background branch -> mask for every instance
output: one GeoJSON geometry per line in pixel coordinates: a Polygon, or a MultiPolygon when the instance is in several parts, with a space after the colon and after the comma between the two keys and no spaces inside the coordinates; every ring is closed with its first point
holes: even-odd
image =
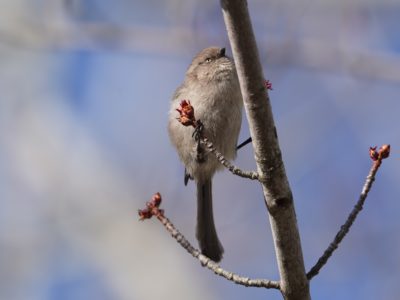
{"type": "Polygon", "coordinates": [[[269,289],[280,289],[280,285],[278,281],[273,281],[265,279],[252,279],[238,275],[232,272],[222,269],[220,265],[201,253],[198,249],[194,248],[186,238],[176,229],[172,223],[164,214],[164,210],[160,209],[159,207],[161,203],[161,195],[157,192],[147,204],[146,202],[146,208],[138,211],[140,220],[150,219],[153,215],[160,221],[175,240],[194,257],[200,261],[201,265],[206,267],[211,270],[216,274],[229,280],[237,284],[249,287],[261,287],[269,289]]]}
{"type": "Polygon", "coordinates": [[[380,166],[381,166],[382,160],[388,157],[390,152],[390,145],[384,145],[379,149],[379,153],[375,151],[376,147],[370,149],[370,154],[374,162],[370,170],[363,187],[362,191],[356,204],[351,212],[348,217],[346,221],[341,227],[339,231],[336,235],[334,239],[330,244],[328,248],[324,251],[323,255],[319,258],[317,262],[310,270],[307,274],[307,278],[310,280],[318,274],[321,269],[327,262],[333,253],[338,247],[340,243],[349,231],[359,212],[363,209],[363,205],[367,197],[370,190],[375,179],[375,176],[380,166]]]}
{"type": "Polygon", "coordinates": [[[251,24],[246,1],[240,0],[221,0],[221,4],[225,22],[237,70],[254,149],[259,177],[262,184],[264,195],[269,212],[279,270],[281,279],[281,291],[285,299],[310,299],[308,280],[306,276],[292,195],[286,175],[282,159],[268,95],[264,83],[264,78],[257,48],[251,24]]]}
{"type": "MultiPolygon", "coordinates": [[[[60,16],[50,18],[46,15],[43,19],[43,24],[30,22],[21,23],[18,31],[0,30],[0,41],[19,47],[29,48],[56,49],[66,51],[77,51],[81,50],[92,51],[101,49],[125,52],[142,52],[165,55],[186,54],[185,50],[189,42],[193,40],[193,36],[202,41],[206,40],[208,36],[201,36],[201,32],[186,26],[178,26],[163,28],[159,28],[155,26],[121,26],[104,22],[89,21],[77,23],[70,23],[66,22],[59,27],[50,20],[55,19],[59,20],[60,16]]],[[[366,49],[362,51],[355,49],[348,45],[335,43],[334,40],[323,40],[309,37],[295,40],[292,36],[283,38],[271,33],[260,36],[261,47],[268,50],[268,55],[265,50],[260,53],[271,66],[296,66],[309,69],[342,74],[344,72],[358,78],[383,80],[396,83],[400,82],[400,57],[394,53],[370,51],[366,49]],[[268,40],[268,48],[262,41],[268,40]]]]}

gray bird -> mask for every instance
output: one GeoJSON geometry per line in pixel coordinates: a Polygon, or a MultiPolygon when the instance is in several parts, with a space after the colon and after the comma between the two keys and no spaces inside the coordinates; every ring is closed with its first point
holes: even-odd
{"type": "Polygon", "coordinates": [[[177,89],[173,97],[170,111],[168,128],[170,139],[186,169],[185,174],[185,185],[189,177],[195,180],[197,187],[197,223],[196,234],[202,253],[217,262],[222,259],[223,249],[216,232],[214,221],[212,203],[212,178],[216,171],[222,167],[215,157],[204,149],[199,149],[198,144],[193,137],[193,127],[185,127],[176,120],[178,114],[176,110],[182,100],[189,100],[194,108],[195,118],[203,123],[204,127],[203,133],[226,158],[230,160],[234,159],[236,155],[236,147],[241,124],[242,112],[242,98],[234,62],[225,55],[225,48],[210,47],[203,50],[195,56],[187,71],[183,84],[177,89]],[[199,152],[204,153],[199,160],[199,152]]]}

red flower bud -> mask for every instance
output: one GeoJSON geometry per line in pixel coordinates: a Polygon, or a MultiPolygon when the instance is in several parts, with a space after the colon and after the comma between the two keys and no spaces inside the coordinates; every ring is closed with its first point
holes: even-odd
{"type": "Polygon", "coordinates": [[[371,147],[369,148],[369,152],[370,158],[374,161],[376,161],[378,159],[379,155],[377,151],[376,150],[377,147],[375,146],[376,147],[371,147]]]}
{"type": "Polygon", "coordinates": [[[269,90],[273,90],[272,85],[272,83],[268,80],[266,80],[265,79],[264,84],[268,91],[269,90]]]}
{"type": "Polygon", "coordinates": [[[153,195],[152,200],[153,203],[154,201],[154,205],[157,207],[159,207],[159,204],[160,206],[162,200],[161,195],[158,191],[157,193],[153,195]]]}
{"type": "Polygon", "coordinates": [[[194,126],[194,124],[192,120],[185,116],[182,116],[182,115],[178,118],[177,119],[182,125],[187,126],[194,126]]]}
{"type": "Polygon", "coordinates": [[[390,153],[390,146],[389,144],[385,144],[379,148],[379,154],[382,159],[384,159],[388,157],[389,157],[390,153]]]}
{"type": "Polygon", "coordinates": [[[138,209],[139,220],[142,221],[145,219],[150,219],[152,216],[152,214],[150,210],[146,208],[147,209],[139,210],[138,209]]]}
{"type": "Polygon", "coordinates": [[[185,126],[191,126],[195,127],[196,120],[194,114],[194,109],[189,100],[182,100],[180,104],[180,107],[176,109],[179,113],[180,116],[176,119],[185,126]]]}

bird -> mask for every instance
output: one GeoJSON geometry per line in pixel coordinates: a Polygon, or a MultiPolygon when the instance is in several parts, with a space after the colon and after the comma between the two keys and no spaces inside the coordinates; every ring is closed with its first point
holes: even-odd
{"type": "Polygon", "coordinates": [[[186,72],[183,82],[176,90],[172,98],[168,121],[168,131],[170,139],[185,167],[185,185],[189,179],[194,179],[197,189],[197,218],[196,235],[202,254],[217,262],[221,261],[224,251],[223,247],[218,237],[214,222],[212,192],[212,179],[216,171],[223,167],[214,155],[207,152],[203,145],[198,143],[193,137],[193,128],[184,126],[177,121],[177,109],[182,100],[188,100],[193,107],[195,118],[201,121],[203,128],[202,133],[216,148],[226,159],[231,160],[236,157],[236,147],[241,126],[243,101],[235,65],[232,59],[226,55],[225,48],[217,47],[209,47],[200,51],[193,59],[186,72]]]}

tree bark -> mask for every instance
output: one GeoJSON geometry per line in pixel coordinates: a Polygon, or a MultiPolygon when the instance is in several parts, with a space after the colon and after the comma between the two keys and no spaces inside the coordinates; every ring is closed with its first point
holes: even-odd
{"type": "Polygon", "coordinates": [[[253,144],[258,171],[262,185],[265,200],[269,213],[269,217],[272,230],[281,283],[281,291],[285,300],[299,300],[310,299],[309,286],[305,271],[299,233],[294,207],[292,194],[286,174],[279,146],[268,93],[264,84],[265,80],[263,75],[246,1],[242,0],[220,0],[225,23],[233,53],[238,75],[253,144]]]}

